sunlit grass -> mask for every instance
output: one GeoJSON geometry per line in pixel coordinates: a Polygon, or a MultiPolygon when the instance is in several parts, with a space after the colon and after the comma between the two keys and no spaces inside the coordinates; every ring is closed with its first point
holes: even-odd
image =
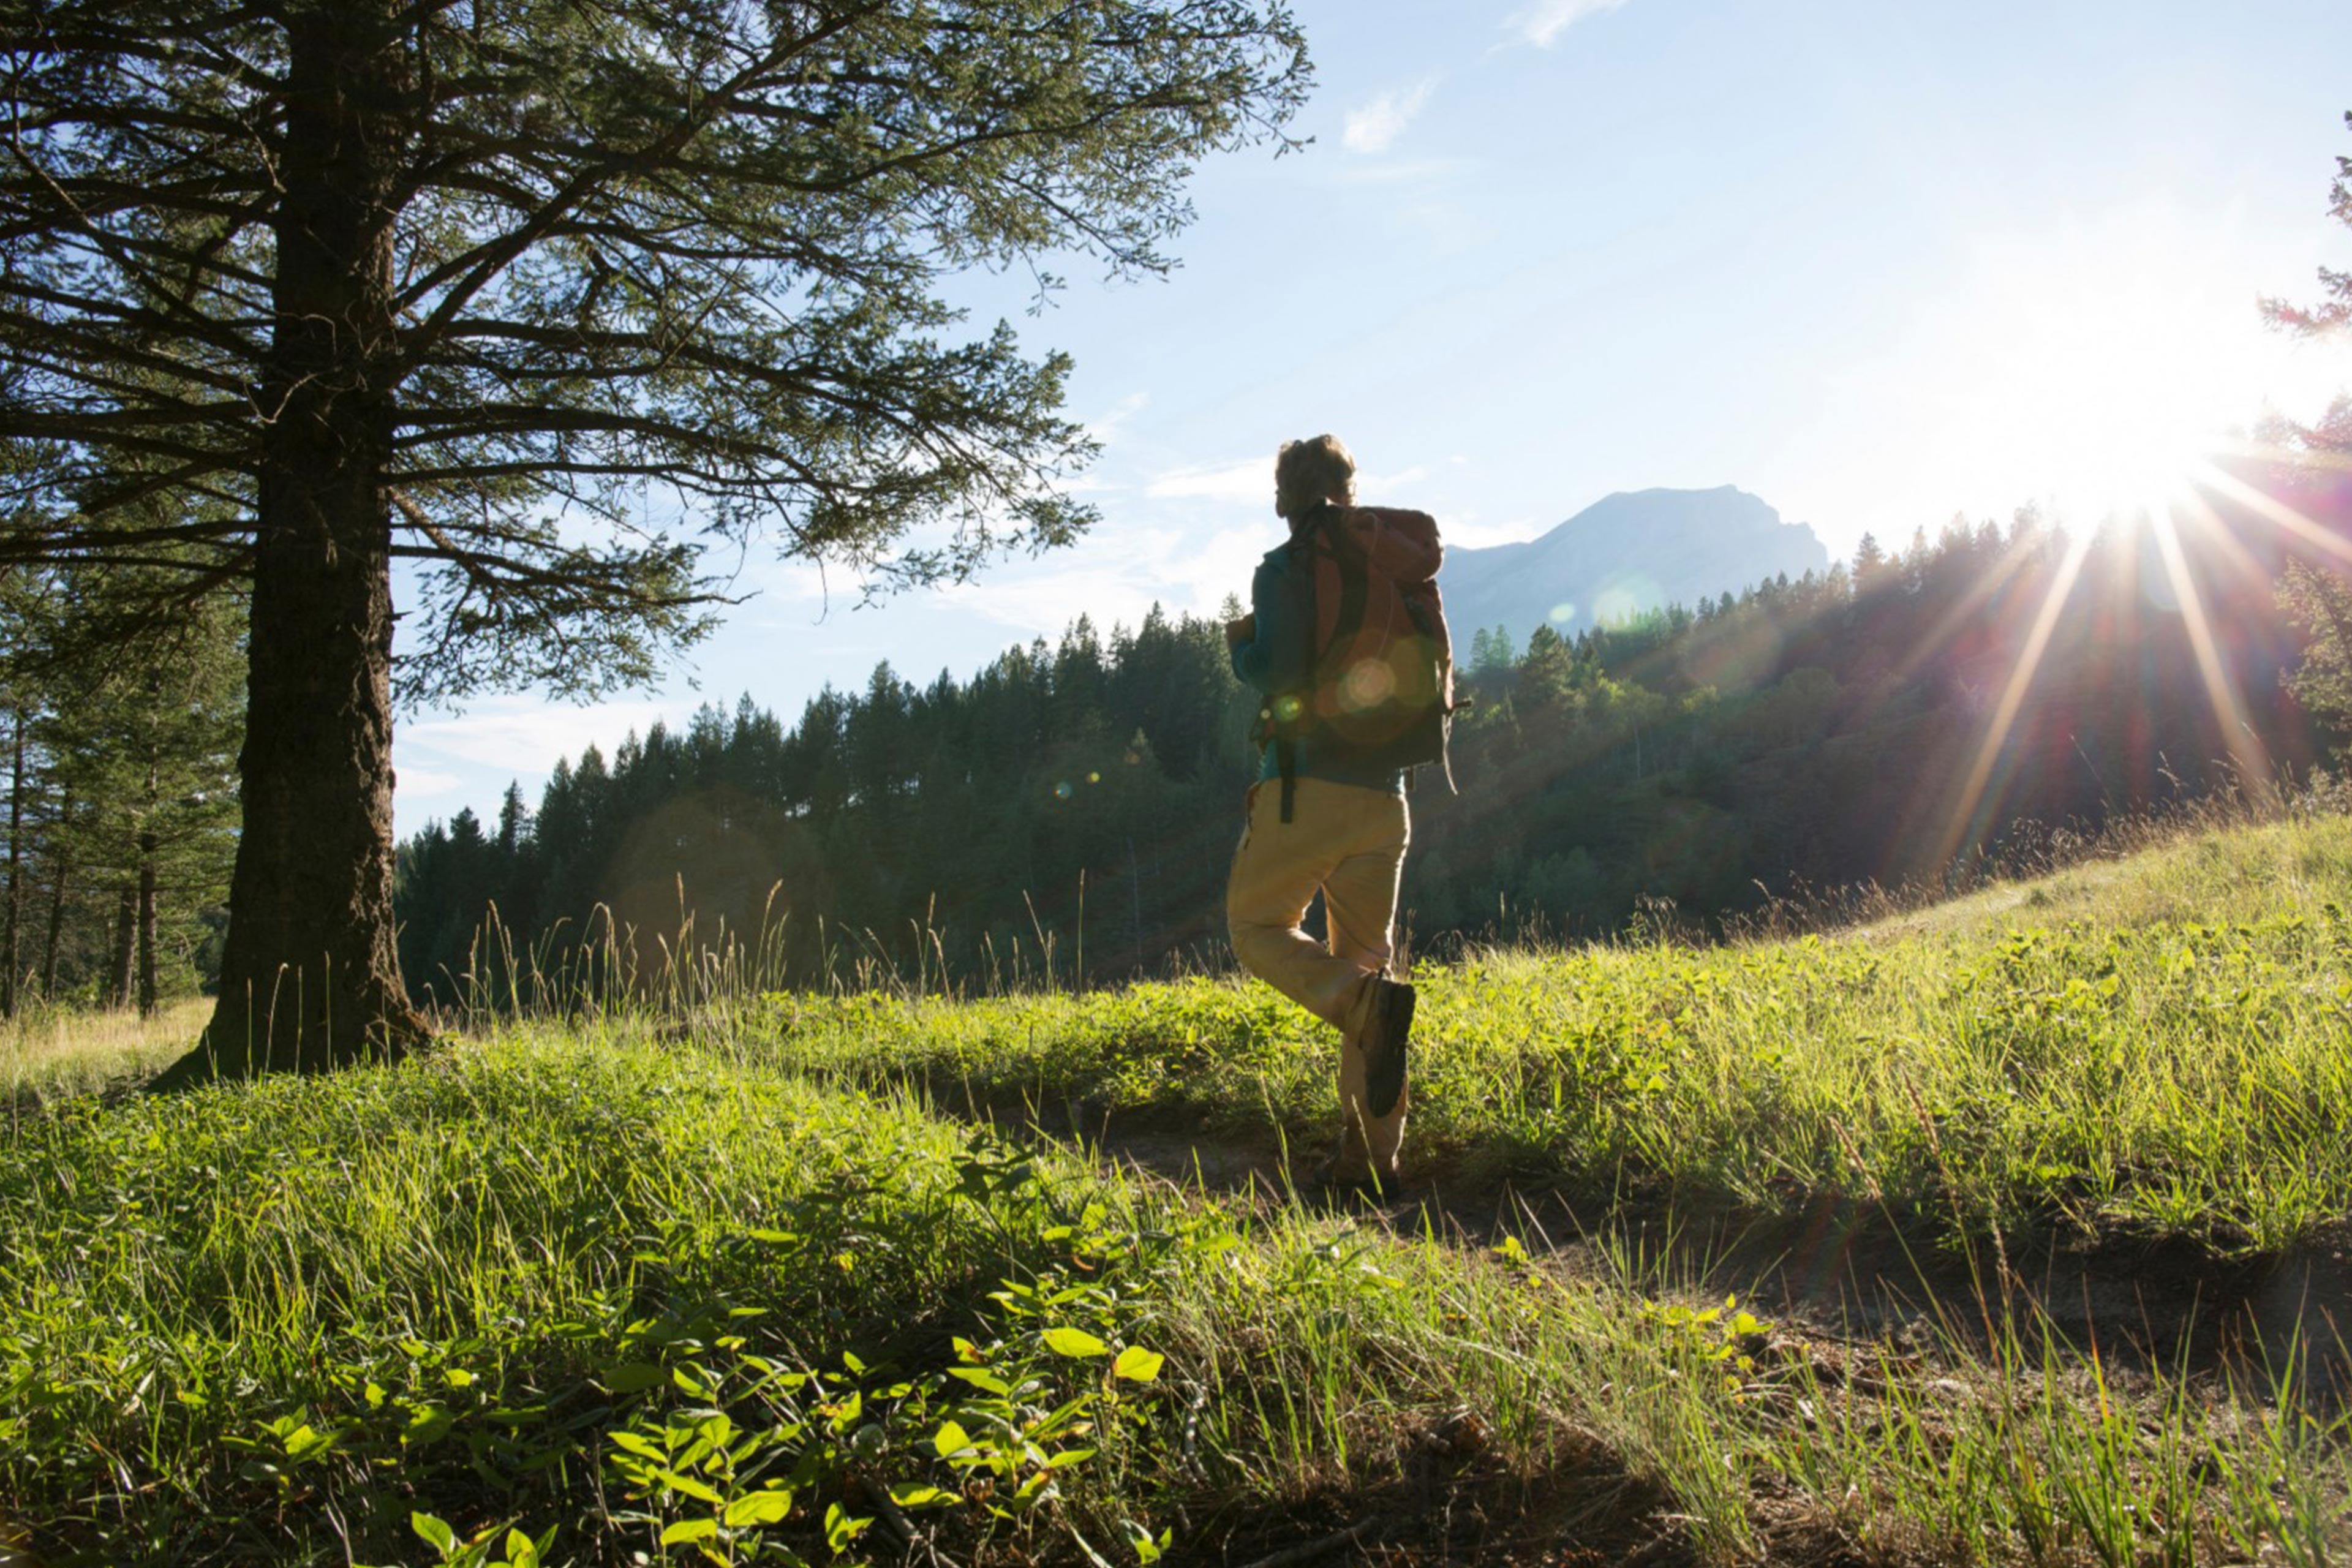
{"type": "MultiPolygon", "coordinates": [[[[17,1109],[0,1134],[0,1529],[51,1562],[498,1562],[609,1563],[923,1557],[971,1564],[1254,1556],[1355,1520],[1434,1550],[1457,1509],[1494,1540],[1728,1563],[2159,1563],[2339,1561],[2352,1477],[2346,1430],[2283,1363],[2273,1390],[2116,1368],[2075,1350],[2005,1289],[1958,1305],[1968,1328],[1895,1343],[1819,1340],[1622,1252],[1571,1276],[1531,1252],[1169,1186],[935,1112],[1032,1105],[1260,1142],[1318,1141],[1331,1122],[1329,1040],[1263,987],[1209,978],[1087,994],[742,996],[725,987],[504,1026],[400,1066],[153,1097],[94,1094],[184,1048],[202,1004],[153,1022],[48,1019],[5,1037],[17,1109]]],[[[1749,1212],[1848,1197],[1950,1227],[2188,1237],[2221,1253],[2288,1247],[2351,1213],[2352,822],[2319,816],[2179,839],[1841,932],[1703,947],[1633,942],[1567,952],[1497,947],[1424,967],[1412,1147],[1450,1182],[1532,1178],[1625,1206],[1714,1201],[1749,1212]]]]}
{"type": "Polygon", "coordinates": [[[2179,1563],[2265,1552],[2315,1564],[2337,1543],[2347,1477],[2340,1433],[2295,1413],[2158,1378],[2116,1382],[2001,1340],[1992,1357],[1809,1342],[1633,1264],[1583,1279],[1435,1234],[1402,1239],[1299,1208],[1252,1212],[1087,1165],[730,1058],[718,1037],[656,1045],[635,1030],[532,1030],[398,1068],[58,1110],[15,1130],[0,1173],[0,1515],[26,1523],[45,1557],[119,1561],[418,1562],[415,1515],[446,1521],[457,1538],[551,1535],[551,1562],[756,1561],[766,1550],[898,1560],[901,1525],[954,1562],[1139,1561],[1318,1533],[1312,1519],[1381,1514],[1382,1529],[1426,1538],[1446,1497],[1504,1511],[1504,1528],[1634,1546],[1660,1539],[1706,1563],[1814,1562],[1832,1547],[1890,1562],[2179,1563]]]}
{"type": "Polygon", "coordinates": [[[13,1099],[81,1092],[150,1074],[189,1049],[204,1028],[213,1005],[209,998],[193,997],[164,1005],[154,1016],[143,1017],[133,1009],[94,1010],[35,1006],[14,1019],[0,1022],[0,1095],[13,1099]]]}
{"type": "MultiPolygon", "coordinates": [[[[1498,948],[1414,972],[1422,989],[1408,1159],[1469,1180],[1537,1177],[1597,1196],[1717,1201],[1767,1209],[1842,1195],[1977,1230],[2052,1226],[2092,1234],[2189,1237],[2222,1253],[2283,1248],[2352,1214],[2352,822],[2331,816],[2201,836],[1843,933],[1707,947],[1627,943],[1561,952],[1498,948]]],[[[1080,1121],[1122,1110],[1181,1118],[1228,1137],[1317,1141],[1335,1121],[1331,1034],[1259,984],[1204,979],[1080,996],[1048,994],[972,1001],[783,995],[740,1023],[746,1046],[804,1070],[865,1081],[917,1079],[949,1106],[1078,1108],[1080,1121]]]]}

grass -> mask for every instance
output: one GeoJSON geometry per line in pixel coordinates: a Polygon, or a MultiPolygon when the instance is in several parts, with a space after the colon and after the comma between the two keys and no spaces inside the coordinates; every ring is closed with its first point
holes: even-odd
{"type": "Polygon", "coordinates": [[[37,1005],[13,1020],[0,1021],[0,1095],[17,1104],[98,1090],[152,1074],[183,1053],[203,1027],[213,1005],[209,998],[194,997],[167,1003],[152,1016],[143,1017],[131,1008],[93,1013],[37,1005]]]}
{"type": "Polygon", "coordinates": [[[720,1049],[655,1046],[635,1031],[527,1029],[403,1067],[104,1105],[80,1101],[17,1126],[0,1170],[0,1509],[47,1562],[783,1562],[902,1555],[905,1533],[952,1562],[1127,1562],[1255,1550],[1369,1513],[1409,1542],[1449,1544],[1424,1500],[1459,1497],[1493,1552],[1555,1536],[1722,1563],[1766,1559],[2140,1564],[2254,1554],[2317,1564],[2338,1544],[2347,1478],[2342,1434],[2288,1403],[2242,1402],[2174,1379],[2102,1380],[2096,1367],[2027,1357],[2009,1335],[1994,1355],[1819,1343],[1742,1316],[1736,1302],[1693,1302],[1633,1263],[1599,1280],[1556,1277],[1515,1245],[1478,1251],[1435,1234],[1400,1237],[1297,1206],[1255,1214],[833,1089],[720,1049]]]}
{"type": "MultiPolygon", "coordinates": [[[[2221,1257],[2279,1252],[2325,1234],[2352,1214],[2352,818],[2302,818],[2189,839],[1849,931],[1718,946],[1611,945],[1566,952],[1482,951],[1454,965],[1421,965],[1410,1154],[1472,1179],[1537,1178],[1597,1200],[1638,1197],[1769,1211],[1843,1196],[1979,1233],[2041,1229],[2105,1239],[2182,1239],[2221,1257]]],[[[1258,984],[1201,978],[1107,994],[992,998],[780,995],[740,1026],[780,1064],[853,1083],[919,1081],[947,1102],[1149,1113],[1257,1141],[1317,1138],[1336,1120],[1329,1033],[1258,984]]]]}
{"type": "MultiPolygon", "coordinates": [[[[754,996],[673,1016],[505,1023],[404,1065],[151,1098],[102,1092],[202,1023],[50,1022],[7,1037],[16,1110],[0,1142],[0,1549],[47,1563],[559,1563],[923,1562],[957,1567],[1249,1560],[1347,1528],[1390,1557],[1655,1563],[2113,1565],[2335,1562],[2352,1548],[2352,1436],[2314,1366],[2343,1347],[2296,1343],[2252,1380],[2116,1361],[2066,1337],[1997,1273],[1884,1340],[1765,1321],[1702,1270],[1608,1246],[1574,1273],[1538,1238],[1408,1230],[1306,1205],[1190,1190],[941,1110],[1072,1102],[1250,1139],[1318,1139],[1331,1121],[1328,1047],[1263,988],[1203,979],[1083,997],[754,996]]],[[[1712,1201],[1743,1213],[1851,1198],[1934,1221],[1960,1237],[2041,1228],[2187,1241],[2215,1255],[2285,1249],[2342,1225],[2352,1188],[2347,1131],[2352,822],[2312,817],[2172,843],[1846,931],[1698,948],[1652,942],[1549,953],[1498,949],[1423,967],[1412,1149],[1458,1176],[1524,1175],[1643,1206],[1712,1201]]]]}

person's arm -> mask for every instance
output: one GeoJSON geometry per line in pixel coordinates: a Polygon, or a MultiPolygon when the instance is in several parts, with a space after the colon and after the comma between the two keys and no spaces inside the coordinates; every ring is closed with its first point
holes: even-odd
{"type": "Polygon", "coordinates": [[[1285,636],[1296,636],[1290,628],[1283,572],[1275,563],[1261,563],[1253,579],[1253,612],[1242,621],[1228,624],[1232,668],[1237,679],[1263,694],[1273,694],[1278,671],[1276,652],[1285,636]],[[1235,630],[1245,627],[1245,635],[1235,630]]]}

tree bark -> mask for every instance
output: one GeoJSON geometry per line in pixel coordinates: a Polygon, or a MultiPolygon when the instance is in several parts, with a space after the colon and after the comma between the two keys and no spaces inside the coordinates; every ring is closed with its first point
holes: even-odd
{"type": "Polygon", "coordinates": [[[108,1005],[118,1009],[128,1006],[132,997],[136,895],[134,885],[126,879],[120,888],[114,931],[111,970],[109,978],[108,1005]]]}
{"type": "Polygon", "coordinates": [[[151,827],[141,832],[139,845],[141,856],[138,877],[137,967],[137,998],[141,1016],[152,1016],[157,1010],[156,958],[157,886],[156,861],[157,836],[151,827]]]}
{"type": "MultiPolygon", "coordinates": [[[[54,1002],[60,939],[71,869],[71,856],[69,848],[60,844],[52,879],[49,911],[42,969],[41,995],[45,1003],[54,1002]]],[[[58,821],[61,828],[70,816],[71,798],[69,794],[60,800],[58,821]]]]}
{"type": "Polygon", "coordinates": [[[12,771],[9,814],[5,949],[5,973],[0,973],[0,1017],[14,1017],[17,1010],[21,952],[20,931],[23,900],[22,873],[22,824],[25,790],[25,716],[21,707],[13,710],[12,771]]]}
{"type": "Polygon", "coordinates": [[[388,0],[336,0],[289,14],[272,342],[264,388],[265,426],[257,498],[257,548],[250,608],[247,731],[240,759],[244,826],[233,875],[219,998],[204,1042],[159,1079],[158,1087],[263,1070],[313,1070],[397,1055],[427,1036],[399,976],[393,913],[391,500],[385,476],[391,460],[398,349],[392,298],[395,188],[404,150],[404,60],[388,0]]]}

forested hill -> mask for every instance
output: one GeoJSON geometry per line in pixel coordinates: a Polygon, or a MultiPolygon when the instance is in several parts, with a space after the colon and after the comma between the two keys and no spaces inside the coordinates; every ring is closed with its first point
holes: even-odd
{"type": "MultiPolygon", "coordinates": [[[[2301,646],[2242,542],[2219,530],[2181,534],[2176,556],[2188,595],[2147,530],[2102,534],[2085,550],[2025,519],[2010,528],[1957,526],[1891,557],[1868,540],[1855,563],[1566,638],[1542,626],[1522,647],[1506,631],[1455,628],[1478,708],[1456,730],[1457,799],[1423,782],[1405,897],[1416,938],[1538,915],[1560,932],[1609,932],[1647,899],[1706,917],[1752,905],[1768,889],[1927,875],[1990,845],[2021,820],[2089,822],[2240,770],[2301,769],[2317,755],[2306,719],[2281,685],[2301,646]]],[[[402,963],[414,986],[446,996],[490,903],[513,931],[557,951],[613,918],[656,963],[690,916],[694,947],[765,937],[802,977],[882,954],[912,971],[918,948],[959,972],[1042,970],[1107,978],[1211,949],[1221,938],[1220,889],[1252,763],[1243,741],[1254,704],[1232,679],[1217,625],[1154,612],[1140,627],[1102,633],[1082,617],[1058,642],[1013,647],[969,680],[916,685],[882,665],[861,693],[822,692],[789,724],[751,699],[558,766],[534,814],[513,790],[499,820],[435,823],[401,848],[402,963]]]]}
{"type": "Polygon", "coordinates": [[[1541,625],[1567,634],[1671,606],[1713,601],[1721,594],[1786,574],[1793,579],[1829,569],[1829,553],[1809,526],[1783,521],[1776,509],[1749,493],[1727,486],[1707,489],[1653,489],[1609,495],[1530,542],[1480,548],[1450,548],[1444,574],[1448,613],[1465,626],[1503,627],[1522,641],[1541,625]]]}

